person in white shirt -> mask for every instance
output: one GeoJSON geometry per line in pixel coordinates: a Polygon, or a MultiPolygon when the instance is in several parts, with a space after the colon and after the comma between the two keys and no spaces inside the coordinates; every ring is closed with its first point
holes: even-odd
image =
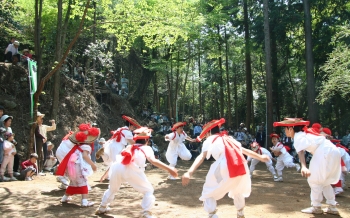
{"type": "Polygon", "coordinates": [[[14,59],[13,57],[16,56],[18,62],[19,60],[20,62],[20,54],[18,52],[18,48],[20,44],[18,41],[15,41],[11,44],[9,44],[5,51],[5,62],[8,62],[13,63],[14,59]]]}
{"type": "Polygon", "coordinates": [[[300,169],[300,165],[293,162],[293,157],[289,154],[284,146],[280,141],[279,143],[279,135],[274,133],[273,132],[270,136],[270,137],[272,141],[273,145],[270,149],[274,154],[277,158],[277,162],[275,168],[279,177],[276,179],[273,180],[277,182],[282,182],[283,181],[282,172],[285,166],[286,167],[288,168],[295,167],[297,171],[297,173],[300,169]]]}
{"type": "Polygon", "coordinates": [[[153,165],[170,173],[173,177],[177,177],[177,170],[174,168],[167,165],[155,158],[154,153],[151,147],[147,145],[151,132],[151,130],[146,127],[142,127],[134,131],[135,135],[133,139],[135,144],[127,146],[118,157],[116,162],[113,163],[110,170],[110,176],[109,187],[104,193],[101,203],[95,213],[96,215],[106,213],[111,210],[108,206],[114,199],[114,197],[117,193],[122,183],[126,182],[137,191],[144,195],[141,202],[142,212],[142,217],[147,218],[155,218],[150,211],[154,205],[155,202],[154,189],[145,174],[146,159],[153,165]]]}

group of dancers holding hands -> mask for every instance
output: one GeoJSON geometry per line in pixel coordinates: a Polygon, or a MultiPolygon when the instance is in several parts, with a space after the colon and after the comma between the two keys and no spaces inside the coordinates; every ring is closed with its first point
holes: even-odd
{"type": "MultiPolygon", "coordinates": [[[[199,200],[203,202],[204,209],[207,213],[209,218],[217,218],[217,201],[227,195],[232,198],[237,211],[237,218],[244,218],[245,198],[249,197],[251,190],[251,176],[258,162],[265,162],[275,181],[283,181],[282,173],[283,167],[295,167],[297,171],[301,170],[301,175],[306,177],[311,190],[311,207],[301,210],[302,213],[319,214],[323,213],[340,214],[336,208],[335,193],[333,187],[341,185],[342,174],[341,165],[350,164],[350,160],[343,160],[340,146],[334,145],[328,138],[326,131],[314,128],[308,128],[310,122],[297,118],[288,118],[280,122],[275,122],[274,127],[283,127],[286,135],[294,140],[294,146],[299,155],[300,165],[293,163],[293,158],[287,151],[285,146],[279,142],[279,137],[276,133],[270,135],[273,145],[270,149],[278,159],[274,169],[271,154],[267,149],[261,147],[255,141],[251,145],[251,150],[242,147],[240,143],[225,132],[220,132],[220,127],[225,123],[225,119],[213,120],[204,125],[201,134],[195,139],[190,138],[184,131],[185,122],[174,123],[171,133],[165,136],[165,140],[169,142],[166,154],[168,165],[155,158],[152,148],[148,144],[152,130],[146,127],[142,127],[136,120],[128,116],[123,115],[125,126],[117,129],[97,154],[102,157],[108,168],[100,180],[109,179],[109,188],[105,191],[95,214],[102,214],[107,213],[111,210],[109,206],[123,183],[127,183],[137,191],[143,194],[141,217],[148,218],[155,218],[151,211],[155,201],[154,190],[145,173],[146,161],[159,168],[169,173],[168,179],[178,179],[178,172],[176,168],[178,157],[184,160],[191,160],[191,154],[184,144],[184,140],[203,142],[202,152],[194,161],[192,165],[182,176],[182,185],[186,186],[190,183],[192,176],[205,159],[214,158],[206,177],[202,192],[199,200]],[[304,153],[306,150],[313,155],[308,169],[306,163],[304,153]],[[323,195],[326,199],[327,208],[321,209],[323,195]],[[250,167],[247,166],[250,160],[250,167]]],[[[78,131],[72,132],[65,136],[57,150],[56,155],[60,162],[56,175],[68,177],[70,182],[60,202],[65,203],[70,201],[72,195],[82,194],[81,206],[92,206],[93,202],[88,200],[89,187],[87,178],[96,170],[96,166],[90,159],[92,144],[100,135],[100,130],[87,124],[81,124],[78,131]]]]}

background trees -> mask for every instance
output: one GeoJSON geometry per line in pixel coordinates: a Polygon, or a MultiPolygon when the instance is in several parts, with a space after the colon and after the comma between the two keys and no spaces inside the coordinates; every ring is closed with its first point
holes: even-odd
{"type": "MultiPolygon", "coordinates": [[[[93,90],[102,88],[104,80],[111,71],[118,80],[123,72],[129,80],[129,101],[135,109],[140,111],[147,102],[151,102],[155,111],[167,113],[171,117],[176,118],[178,112],[196,117],[202,114],[206,120],[222,117],[227,117],[227,125],[236,128],[242,121],[254,132],[256,124],[266,120],[266,114],[269,109],[268,117],[273,121],[289,117],[302,117],[323,123],[344,133],[350,118],[348,108],[348,87],[345,78],[348,69],[346,58],[348,42],[347,36],[349,13],[349,4],[344,1],[305,1],[293,0],[281,1],[221,0],[217,1],[205,0],[94,0],[89,8],[83,33],[68,55],[67,62],[68,73],[61,70],[59,74],[46,85],[47,93],[54,96],[54,102],[59,102],[60,83],[59,78],[64,75],[73,77],[74,68],[79,63],[88,79],[86,88],[93,90]],[[271,86],[266,73],[266,60],[271,60],[271,86]],[[315,110],[315,97],[306,94],[314,91],[321,105],[315,110]],[[270,43],[264,43],[268,34],[270,43]],[[265,52],[270,45],[270,54],[265,52]],[[269,23],[269,30],[263,29],[269,23]],[[309,85],[314,82],[315,88],[309,85]],[[306,54],[314,55],[306,58],[306,54]],[[305,16],[309,10],[310,16],[305,16]]],[[[1,22],[1,46],[5,48],[9,37],[14,35],[24,42],[23,46],[31,48],[42,59],[41,70],[41,77],[45,76],[51,69],[55,61],[62,59],[62,53],[74,37],[82,16],[86,1],[78,0],[50,0],[27,3],[23,0],[16,1],[6,0],[0,7],[0,17],[7,22],[1,22]]],[[[58,112],[53,105],[53,115],[58,112]]]]}

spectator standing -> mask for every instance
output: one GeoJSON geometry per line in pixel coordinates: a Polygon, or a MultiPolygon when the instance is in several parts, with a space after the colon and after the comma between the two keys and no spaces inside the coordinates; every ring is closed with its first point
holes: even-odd
{"type": "Polygon", "coordinates": [[[256,135],[256,141],[262,146],[260,147],[265,147],[265,142],[266,136],[264,130],[263,132],[263,127],[260,126],[259,130],[256,135]]]}
{"type": "Polygon", "coordinates": [[[121,80],[121,89],[125,88],[124,89],[124,90],[127,94],[128,92],[128,88],[129,80],[125,78],[125,74],[123,74],[121,80]]]}
{"type": "MultiPolygon", "coordinates": [[[[52,131],[53,131],[56,129],[56,125],[55,120],[51,120],[48,122],[51,122],[51,126],[45,125],[43,125],[43,119],[45,115],[39,112],[37,112],[37,122],[36,120],[37,126],[35,130],[35,134],[36,146],[38,148],[42,148],[43,154],[44,160],[43,158],[43,163],[39,164],[40,169],[41,169],[47,158],[47,136],[47,132],[52,131]]],[[[40,152],[42,151],[38,151],[36,152],[40,152]]]]}
{"type": "Polygon", "coordinates": [[[333,139],[341,140],[341,137],[340,137],[338,132],[336,130],[334,133],[333,139]]]}
{"type": "MultiPolygon", "coordinates": [[[[96,162],[96,153],[99,149],[99,138],[95,138],[97,139],[93,142],[94,144],[94,145],[91,152],[91,159],[95,164],[96,162]]],[[[98,128],[98,125],[96,123],[92,123],[92,127],[98,128]]]]}
{"type": "Polygon", "coordinates": [[[117,79],[113,79],[113,81],[111,85],[112,91],[113,93],[117,94],[119,91],[118,84],[116,80],[117,79]]]}
{"type": "Polygon", "coordinates": [[[14,60],[14,56],[17,57],[17,61],[21,60],[20,59],[20,55],[18,51],[18,48],[20,44],[18,41],[15,41],[11,44],[9,44],[5,51],[5,61],[6,63],[11,62],[12,64],[14,60]]]}
{"type": "Polygon", "coordinates": [[[3,181],[16,181],[18,180],[14,177],[13,173],[14,155],[16,154],[16,150],[15,146],[12,142],[14,139],[14,134],[11,132],[6,132],[5,135],[5,139],[3,145],[4,155],[2,164],[0,170],[0,180],[3,181]],[[6,169],[7,166],[8,175],[9,173],[10,178],[8,178],[4,176],[6,169]]]}
{"type": "Polygon", "coordinates": [[[349,140],[350,136],[350,134],[349,130],[346,130],[346,135],[344,135],[341,141],[341,142],[344,146],[348,147],[349,140]]]}
{"type": "Polygon", "coordinates": [[[193,138],[195,138],[200,135],[201,131],[202,133],[202,128],[200,124],[199,123],[195,123],[195,126],[193,130],[193,138]]]}
{"type": "Polygon", "coordinates": [[[3,144],[4,138],[3,134],[7,131],[6,130],[3,126],[2,117],[4,113],[4,107],[0,105],[0,165],[1,165],[3,158],[3,144]]]}

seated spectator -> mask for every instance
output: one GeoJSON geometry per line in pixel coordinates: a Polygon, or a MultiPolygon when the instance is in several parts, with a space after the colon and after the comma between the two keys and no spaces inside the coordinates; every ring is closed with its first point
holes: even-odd
{"type": "Polygon", "coordinates": [[[202,131],[202,127],[197,123],[193,124],[195,125],[193,131],[193,138],[195,138],[200,135],[200,134],[202,131]]]}
{"type": "Polygon", "coordinates": [[[17,60],[17,63],[20,59],[20,54],[18,52],[18,48],[20,44],[18,41],[15,41],[11,44],[9,44],[5,51],[5,61],[6,63],[11,62],[9,63],[14,63],[14,60],[17,60]],[[15,56],[18,59],[14,59],[15,56]]]}
{"type": "Polygon", "coordinates": [[[20,179],[24,179],[26,181],[30,181],[34,179],[32,177],[36,172],[37,167],[36,164],[35,164],[38,158],[38,156],[36,153],[32,153],[30,156],[30,159],[27,160],[21,163],[21,170],[20,179]]]}
{"type": "Polygon", "coordinates": [[[17,181],[17,180],[13,175],[13,171],[14,155],[16,154],[16,150],[15,146],[12,142],[14,139],[14,134],[11,132],[6,132],[4,136],[5,136],[5,140],[3,144],[3,148],[0,148],[4,150],[4,155],[0,170],[0,180],[3,181],[17,181]],[[10,177],[11,178],[8,178],[4,176],[6,169],[7,166],[7,171],[10,177]]]}
{"type": "Polygon", "coordinates": [[[190,152],[192,156],[191,159],[192,160],[196,159],[196,157],[200,154],[199,151],[197,144],[198,143],[189,143],[187,147],[188,147],[188,149],[190,152]]]}
{"type": "Polygon", "coordinates": [[[163,124],[164,123],[163,116],[161,115],[159,115],[158,124],[163,124]]]}
{"type": "Polygon", "coordinates": [[[25,67],[26,65],[27,67],[28,61],[27,59],[29,59],[27,58],[32,59],[32,53],[31,55],[29,49],[24,49],[22,52],[21,61],[25,67]]]}
{"type": "Polygon", "coordinates": [[[151,118],[151,119],[147,125],[148,127],[154,130],[156,130],[158,128],[158,124],[156,123],[154,118],[151,118]]]}
{"type": "Polygon", "coordinates": [[[113,81],[111,85],[112,92],[116,94],[119,92],[118,84],[116,80],[117,79],[113,79],[113,81]]]}
{"type": "Polygon", "coordinates": [[[47,158],[44,164],[44,170],[47,171],[53,172],[53,168],[58,164],[58,160],[57,159],[54,155],[53,148],[54,148],[54,144],[49,141],[48,143],[47,141],[47,152],[46,156],[47,158]]]}

